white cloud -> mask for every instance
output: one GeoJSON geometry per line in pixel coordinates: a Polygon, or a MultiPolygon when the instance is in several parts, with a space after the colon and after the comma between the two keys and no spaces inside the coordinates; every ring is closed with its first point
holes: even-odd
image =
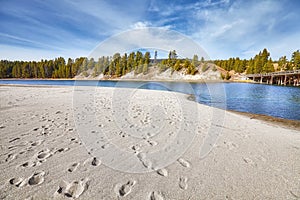
{"type": "Polygon", "coordinates": [[[224,5],[225,3],[225,5],[229,3],[231,1],[227,0],[223,0],[215,1],[207,0],[203,2],[198,2],[193,6],[195,6],[199,8],[205,8],[210,7],[224,5]]]}
{"type": "Polygon", "coordinates": [[[152,25],[152,23],[151,22],[143,21],[145,22],[138,21],[140,22],[137,22],[130,26],[130,27],[134,29],[138,29],[142,28],[151,27],[152,25]]]}
{"type": "MultiPolygon", "coordinates": [[[[48,51],[51,56],[62,54],[69,55],[73,52],[86,52],[95,47],[97,43],[110,36],[122,35],[125,30],[133,31],[153,27],[159,27],[166,31],[172,29],[186,34],[198,43],[202,45],[213,59],[235,57],[249,58],[265,47],[269,49],[273,58],[285,54],[289,57],[292,51],[298,48],[300,41],[298,31],[293,34],[288,30],[282,30],[285,34],[280,33],[277,29],[281,25],[299,18],[299,14],[285,10],[285,2],[268,0],[263,1],[221,0],[210,0],[187,3],[166,2],[154,0],[147,2],[136,0],[129,2],[120,1],[117,5],[107,1],[92,0],[88,2],[81,0],[63,0],[54,4],[50,2],[44,1],[27,4],[27,9],[17,6],[8,8],[0,11],[20,20],[18,24],[14,24],[14,21],[0,21],[1,32],[0,36],[4,44],[11,42],[12,47],[16,44],[23,45],[22,49],[16,45],[15,50],[20,49],[21,54],[25,54],[33,58],[24,49],[29,47],[41,47],[44,56],[48,51]],[[47,12],[35,8],[45,7],[47,12]],[[54,19],[59,19],[58,23],[52,23],[54,19]],[[18,31],[13,30],[17,25],[18,31]]],[[[167,51],[172,49],[172,45],[167,45],[149,31],[148,35],[135,34],[137,42],[133,46],[138,49],[144,46],[137,47],[138,44],[151,46],[151,42],[145,43],[142,37],[152,37],[155,42],[152,46],[163,44],[167,51]]],[[[16,58],[22,56],[7,47],[8,52],[1,54],[13,58],[14,53],[16,58]]],[[[29,52],[34,51],[37,56],[42,54],[30,48],[29,52]]],[[[123,46],[131,48],[126,40],[123,46]]],[[[166,37],[166,41],[171,42],[170,37],[166,37]]],[[[179,48],[190,48],[183,45],[179,48]]]]}
{"type": "Polygon", "coordinates": [[[62,50],[61,48],[53,46],[48,45],[47,43],[43,43],[36,41],[20,37],[9,34],[1,33],[0,31],[0,37],[2,37],[15,40],[15,41],[19,41],[23,43],[27,43],[29,47],[29,45],[37,46],[43,48],[62,50]]]}
{"type": "MultiPolygon", "coordinates": [[[[263,1],[259,2],[253,1],[236,1],[231,6],[226,9],[217,7],[208,9],[198,9],[195,13],[194,18],[191,23],[196,23],[199,21],[205,21],[202,25],[195,29],[194,33],[191,37],[197,41],[205,47],[212,58],[224,58],[240,56],[247,58],[254,57],[247,52],[251,52],[258,50],[256,49],[262,50],[262,48],[271,48],[274,44],[278,42],[277,37],[278,37],[276,29],[278,14],[283,8],[281,2],[275,1],[263,1]]],[[[227,3],[227,1],[219,1],[219,3],[227,3]]],[[[290,15],[287,11],[285,15],[290,15]]],[[[274,52],[274,56],[279,53],[274,52]]],[[[274,49],[275,52],[280,49],[274,49]]]]}

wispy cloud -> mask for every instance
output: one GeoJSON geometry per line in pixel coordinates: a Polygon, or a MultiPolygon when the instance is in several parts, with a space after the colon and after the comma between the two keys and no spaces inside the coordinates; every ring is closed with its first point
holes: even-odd
{"type": "MultiPolygon", "coordinates": [[[[198,27],[193,36],[197,41],[204,45],[207,50],[213,53],[213,58],[227,58],[231,56],[240,56],[246,58],[252,57],[254,55],[244,54],[246,52],[251,52],[254,50],[265,48],[271,48],[274,44],[278,42],[278,38],[290,37],[291,33],[284,34],[276,29],[284,24],[289,24],[293,22],[281,19],[291,13],[286,12],[286,7],[283,6],[285,2],[273,1],[263,1],[259,2],[255,1],[247,1],[246,3],[241,1],[236,1],[227,8],[223,8],[199,9],[195,14],[196,17],[194,21],[201,20],[205,21],[204,26],[198,27]]],[[[288,44],[284,46],[291,52],[296,46],[292,44],[288,44]]],[[[273,51],[274,58],[278,58],[280,53],[277,51],[273,51]]],[[[299,39],[294,38],[299,43],[299,39]]],[[[298,30],[290,30],[294,32],[298,30]]]]}
{"type": "MultiPolygon", "coordinates": [[[[1,55],[0,59],[23,57],[19,53],[26,51],[31,52],[35,49],[40,49],[44,56],[63,54],[73,57],[79,52],[87,54],[101,42],[121,33],[133,29],[140,29],[152,27],[160,27],[166,30],[174,30],[186,35],[202,46],[213,59],[237,56],[244,58],[252,57],[253,53],[266,47],[272,52],[271,56],[276,59],[283,54],[290,54],[299,47],[300,41],[299,37],[300,27],[296,25],[300,20],[298,12],[300,5],[296,0],[287,0],[279,1],[267,0],[263,1],[253,0],[246,1],[238,0],[210,0],[190,1],[180,0],[176,1],[158,0],[143,1],[135,0],[129,2],[118,0],[109,1],[105,0],[101,1],[93,0],[88,1],[80,0],[60,0],[48,1],[34,0],[30,1],[14,0],[2,0],[0,10],[0,45],[6,48],[14,49],[14,55],[8,56],[8,52],[1,55]]],[[[40,52],[37,57],[43,57],[40,52]]]]}

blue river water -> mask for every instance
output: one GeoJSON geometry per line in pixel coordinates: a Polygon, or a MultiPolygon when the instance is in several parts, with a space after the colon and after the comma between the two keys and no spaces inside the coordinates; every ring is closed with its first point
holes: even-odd
{"type": "Polygon", "coordinates": [[[74,86],[78,85],[83,86],[119,87],[130,88],[136,88],[156,90],[174,91],[189,94],[195,94],[195,100],[199,103],[224,109],[239,111],[257,114],[260,114],[287,119],[300,120],[300,87],[292,87],[244,83],[198,83],[176,82],[152,82],[130,81],[107,81],[61,80],[0,80],[0,84],[14,84],[37,85],[61,85],[74,86]]]}

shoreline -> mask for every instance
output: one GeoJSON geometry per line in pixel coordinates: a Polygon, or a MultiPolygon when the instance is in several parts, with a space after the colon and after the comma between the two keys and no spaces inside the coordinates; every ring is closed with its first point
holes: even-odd
{"type": "MultiPolygon", "coordinates": [[[[250,118],[251,119],[257,119],[266,123],[274,125],[278,125],[281,127],[287,128],[295,130],[300,131],[300,120],[298,120],[286,119],[272,116],[261,114],[252,113],[233,110],[223,110],[244,116],[246,116],[250,118]]],[[[43,88],[59,88],[70,87],[74,87],[74,85],[33,85],[27,84],[29,85],[23,84],[0,84],[0,87],[10,86],[13,87],[24,87],[43,88]]],[[[190,94],[183,94],[186,95],[187,100],[193,101],[199,104],[204,105],[206,105],[195,101],[195,99],[194,95],[190,94]]],[[[107,87],[110,88],[115,88],[113,87],[107,87]]],[[[161,91],[162,90],[157,90],[159,91],[161,91]]],[[[155,91],[157,91],[156,90],[152,90],[155,91]]],[[[182,94],[184,93],[179,93],[182,94]]]]}
{"type": "Polygon", "coordinates": [[[260,121],[265,122],[268,124],[278,126],[285,128],[291,129],[293,130],[300,131],[300,120],[296,120],[286,119],[270,116],[261,114],[257,114],[245,112],[230,110],[226,110],[226,111],[248,117],[251,119],[255,119],[260,121]]]}
{"type": "Polygon", "coordinates": [[[91,81],[103,81],[122,82],[177,82],[196,83],[215,83],[232,82],[236,82],[234,81],[216,80],[188,80],[180,79],[176,80],[172,79],[121,79],[117,78],[111,79],[92,79],[76,78],[64,79],[66,78],[60,79],[42,79],[36,78],[38,79],[33,78],[25,79],[17,79],[14,78],[10,79],[0,79],[1,82],[1,80],[8,81],[23,81],[21,80],[27,81],[31,81],[29,80],[36,81],[40,81],[38,80],[44,81],[42,80],[49,81],[91,81]]]}
{"type": "Polygon", "coordinates": [[[23,81],[21,80],[28,81],[44,81],[42,80],[49,81],[101,81],[106,82],[104,81],[119,82],[169,82],[173,83],[171,82],[177,83],[175,82],[186,83],[236,83],[257,84],[273,86],[290,87],[297,87],[299,86],[287,85],[282,85],[272,84],[272,85],[265,83],[261,83],[250,80],[221,80],[223,79],[217,80],[206,80],[202,79],[196,80],[190,80],[180,79],[176,80],[172,79],[122,79],[118,78],[108,79],[94,79],[74,78],[64,78],[52,79],[44,78],[46,79],[40,78],[6,78],[4,79],[0,79],[0,80],[7,81],[23,81]]]}

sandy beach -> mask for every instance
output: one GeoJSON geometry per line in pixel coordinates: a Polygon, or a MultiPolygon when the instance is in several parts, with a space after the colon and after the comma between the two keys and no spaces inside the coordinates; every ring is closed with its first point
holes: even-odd
{"type": "Polygon", "coordinates": [[[0,199],[134,199],[157,200],[178,199],[182,200],[217,199],[300,199],[300,130],[291,127],[267,123],[249,116],[213,108],[188,100],[187,95],[173,92],[142,90],[142,89],[74,87],[69,86],[35,87],[0,86],[0,199]]]}

